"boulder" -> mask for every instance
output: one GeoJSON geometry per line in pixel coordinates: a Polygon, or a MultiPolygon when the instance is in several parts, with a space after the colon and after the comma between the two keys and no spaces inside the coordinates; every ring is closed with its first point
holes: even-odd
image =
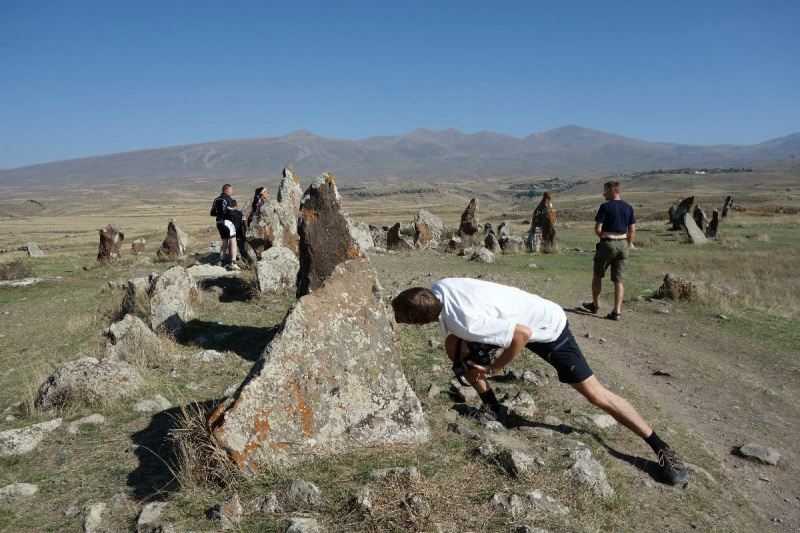
{"type": "Polygon", "coordinates": [[[707,243],[708,241],[703,231],[698,227],[693,219],[688,212],[687,212],[682,215],[683,219],[682,223],[686,231],[687,237],[690,243],[699,245],[707,243]]]}
{"type": "Polygon", "coordinates": [[[387,233],[387,249],[397,251],[412,251],[414,247],[401,233],[401,224],[399,221],[389,229],[387,233]]]}
{"type": "Polygon", "coordinates": [[[662,284],[656,292],[656,298],[663,298],[681,300],[687,300],[693,297],[697,288],[691,281],[679,277],[668,273],[666,274],[662,284]]]}
{"type": "Polygon", "coordinates": [[[532,451],[512,449],[507,449],[500,452],[499,459],[508,472],[517,477],[523,477],[535,471],[544,466],[544,462],[532,451]]]}
{"type": "Polygon", "coordinates": [[[781,454],[772,448],[763,445],[752,443],[748,443],[738,448],[738,452],[741,456],[770,465],[778,465],[781,458],[781,454]]]}
{"type": "Polygon", "coordinates": [[[471,256],[470,260],[481,263],[490,263],[494,262],[495,257],[493,253],[484,247],[480,247],[471,256]]]}
{"type": "Polygon", "coordinates": [[[101,264],[113,264],[118,262],[121,256],[120,249],[120,244],[124,239],[124,232],[111,223],[104,228],[99,230],[100,240],[97,257],[97,262],[101,264]]]}
{"type": "Polygon", "coordinates": [[[0,498],[16,497],[23,496],[21,497],[31,496],[38,492],[38,486],[34,484],[24,483],[14,483],[1,488],[0,489],[0,498]]]}
{"type": "Polygon", "coordinates": [[[41,423],[17,429],[7,430],[0,433],[0,457],[12,456],[25,454],[34,450],[43,440],[45,436],[61,426],[62,421],[61,417],[56,419],[41,423]]]}
{"type": "Polygon", "coordinates": [[[464,250],[464,247],[461,238],[457,236],[453,236],[449,242],[445,250],[445,253],[449,253],[459,255],[461,255],[464,250]]]}
{"type": "Polygon", "coordinates": [[[323,529],[315,518],[297,517],[290,518],[290,523],[285,532],[286,533],[322,533],[323,529]]]}
{"type": "Polygon", "coordinates": [[[146,253],[146,240],[143,238],[139,238],[134,241],[131,248],[134,255],[140,255],[146,253]]]}
{"type": "Polygon", "coordinates": [[[283,171],[283,178],[279,187],[277,200],[267,200],[254,215],[252,221],[245,234],[246,243],[254,252],[256,259],[260,259],[263,252],[274,246],[281,246],[289,249],[297,256],[299,256],[299,241],[298,220],[301,198],[301,191],[298,181],[291,168],[287,166],[283,171]]]}
{"type": "Polygon", "coordinates": [[[246,473],[255,474],[274,465],[294,464],[315,456],[337,453],[356,447],[396,443],[415,443],[427,441],[429,432],[418,400],[405,378],[391,318],[385,306],[375,270],[364,260],[354,260],[338,265],[324,283],[298,301],[289,311],[280,329],[240,388],[213,413],[209,423],[216,440],[246,473]]]}
{"type": "Polygon", "coordinates": [[[486,249],[493,253],[497,253],[502,252],[498,241],[494,233],[495,232],[491,232],[486,235],[484,241],[484,245],[486,249]]]}
{"type": "Polygon", "coordinates": [[[478,198],[472,198],[462,215],[460,224],[456,235],[461,239],[462,244],[465,249],[473,246],[476,234],[480,233],[478,202],[478,198]]]}
{"type": "Polygon", "coordinates": [[[323,504],[323,500],[320,489],[313,483],[300,479],[292,479],[287,482],[285,489],[286,499],[298,505],[309,507],[318,507],[323,504]]]}
{"type": "Polygon", "coordinates": [[[26,245],[27,252],[29,257],[34,258],[40,258],[44,257],[44,254],[37,244],[34,242],[28,242],[26,245]]]}
{"type": "Polygon", "coordinates": [[[373,243],[375,247],[387,249],[387,241],[388,227],[379,227],[372,225],[368,225],[373,243]]]}
{"type": "Polygon", "coordinates": [[[347,219],[348,225],[351,235],[353,235],[357,249],[364,255],[375,246],[372,237],[369,226],[363,222],[355,223],[349,216],[347,219]]]}
{"type": "Polygon", "coordinates": [[[356,240],[350,231],[346,216],[341,207],[341,198],[338,193],[332,173],[324,173],[311,184],[302,197],[298,222],[298,228],[300,239],[300,266],[297,279],[297,297],[305,296],[318,288],[339,264],[347,260],[364,257],[356,245],[356,240]]]}
{"type": "Polygon", "coordinates": [[[171,219],[168,225],[166,238],[157,250],[157,258],[161,261],[175,261],[181,258],[185,255],[188,238],[186,234],[179,228],[175,219],[171,219]]]}
{"type": "Polygon", "coordinates": [[[555,212],[552,206],[551,193],[547,191],[543,193],[542,199],[533,212],[529,233],[525,243],[528,251],[538,253],[554,247],[556,235],[556,221],[555,212]]]}
{"type": "Polygon", "coordinates": [[[712,212],[712,219],[705,229],[705,236],[710,239],[714,239],[718,237],[719,214],[718,210],[714,209],[712,212]]]}
{"type": "Polygon", "coordinates": [[[259,292],[266,294],[286,294],[293,293],[296,289],[297,277],[300,265],[299,261],[293,252],[287,248],[281,247],[272,247],[262,253],[261,258],[256,264],[256,272],[259,292]]]}
{"type": "Polygon", "coordinates": [[[167,399],[160,395],[157,395],[152,398],[141,399],[133,405],[133,410],[136,412],[160,412],[168,409],[172,406],[167,399]]]}
{"type": "Polygon", "coordinates": [[[501,237],[499,241],[500,246],[502,250],[505,255],[515,255],[523,253],[525,249],[525,243],[523,239],[519,237],[513,236],[508,237],[501,237]]]}
{"type": "Polygon", "coordinates": [[[160,525],[162,515],[167,505],[167,502],[152,502],[145,504],[138,518],[136,532],[139,533],[152,533],[160,525]]]}
{"type": "Polygon", "coordinates": [[[59,365],[39,388],[35,406],[41,409],[57,409],[67,405],[101,406],[131,395],[144,384],[144,380],[136,369],[128,363],[105,360],[99,361],[91,356],[59,365]]]}
{"type": "Polygon", "coordinates": [[[124,319],[111,325],[105,333],[108,339],[105,349],[105,359],[113,361],[123,361],[131,363],[146,362],[158,357],[161,353],[161,342],[157,335],[139,318],[131,314],[126,314],[124,319]]]}
{"type": "Polygon", "coordinates": [[[444,224],[439,218],[424,210],[420,210],[415,216],[414,221],[415,234],[414,235],[414,247],[420,249],[430,249],[435,250],[441,241],[445,228],[444,224]]]}
{"type": "Polygon", "coordinates": [[[729,211],[732,209],[733,205],[732,196],[727,196],[723,206],[722,213],[722,219],[727,218],[729,211]]]}
{"type": "Polygon", "coordinates": [[[169,334],[178,335],[183,329],[184,323],[194,318],[195,313],[190,304],[198,290],[197,283],[184,267],[174,266],[159,275],[150,275],[148,295],[150,307],[150,326],[155,331],[162,330],[169,334]]]}
{"type": "Polygon", "coordinates": [[[512,229],[510,221],[506,220],[499,224],[497,228],[496,234],[499,240],[505,238],[512,237],[512,229]]]}

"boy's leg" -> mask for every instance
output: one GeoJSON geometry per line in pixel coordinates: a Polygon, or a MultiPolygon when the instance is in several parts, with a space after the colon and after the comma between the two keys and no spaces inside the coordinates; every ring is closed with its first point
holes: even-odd
{"type": "Polygon", "coordinates": [[[222,243],[220,249],[220,262],[224,264],[227,251],[228,251],[228,239],[222,239],[222,243]]]}
{"type": "Polygon", "coordinates": [[[238,254],[237,253],[237,243],[236,238],[234,235],[233,237],[229,239],[230,243],[229,245],[230,253],[230,262],[232,262],[236,260],[238,254]]]}
{"type": "Polygon", "coordinates": [[[653,433],[652,429],[638,413],[629,402],[605,388],[593,375],[579,383],[570,384],[592,404],[606,412],[621,424],[645,440],[653,433]]]}
{"type": "MultiPolygon", "coordinates": [[[[492,416],[496,418],[501,406],[494,392],[485,380],[475,369],[464,374],[463,377],[474,389],[478,394],[483,404],[496,414],[492,416]]],[[[445,345],[446,352],[450,360],[454,362],[458,351],[458,343],[462,343],[460,353],[463,357],[468,351],[467,342],[451,334],[446,338],[445,345]]]]}

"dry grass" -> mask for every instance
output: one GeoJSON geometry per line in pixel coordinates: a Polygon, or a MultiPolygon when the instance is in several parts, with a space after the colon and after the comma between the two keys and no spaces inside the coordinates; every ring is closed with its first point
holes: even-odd
{"type": "Polygon", "coordinates": [[[208,424],[208,417],[213,406],[208,408],[200,404],[193,403],[183,407],[175,417],[177,428],[170,431],[170,438],[174,446],[177,464],[169,468],[183,490],[190,490],[208,488],[228,488],[240,486],[244,483],[244,477],[240,469],[217,443],[210,431],[208,424]]]}
{"type": "Polygon", "coordinates": [[[542,243],[540,250],[541,253],[546,254],[556,254],[560,253],[561,249],[560,245],[556,242],[551,243],[542,243]]]}
{"type": "Polygon", "coordinates": [[[0,264],[0,280],[19,280],[27,278],[35,277],[36,271],[35,267],[32,261],[20,258],[8,262],[0,264]]]}
{"type": "Polygon", "coordinates": [[[40,367],[26,373],[26,378],[22,389],[21,404],[19,408],[21,414],[26,418],[31,418],[35,416],[40,412],[36,405],[36,400],[38,397],[41,385],[43,384],[49,375],[45,369],[40,367]]]}

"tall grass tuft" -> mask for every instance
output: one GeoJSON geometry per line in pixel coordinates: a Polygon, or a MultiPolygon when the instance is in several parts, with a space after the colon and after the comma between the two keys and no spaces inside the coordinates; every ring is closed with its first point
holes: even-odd
{"type": "Polygon", "coordinates": [[[19,280],[27,278],[35,277],[36,271],[35,267],[32,261],[19,258],[8,262],[0,264],[0,280],[19,280]]]}

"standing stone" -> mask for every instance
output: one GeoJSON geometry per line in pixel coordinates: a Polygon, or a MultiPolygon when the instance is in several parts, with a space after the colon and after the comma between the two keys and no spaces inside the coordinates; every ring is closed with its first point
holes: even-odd
{"type": "Polygon", "coordinates": [[[138,255],[146,253],[146,240],[143,238],[139,238],[134,241],[132,245],[132,250],[133,254],[138,255]]]}
{"type": "Polygon", "coordinates": [[[44,257],[44,253],[42,251],[35,242],[27,242],[26,247],[29,257],[34,258],[40,258],[44,257]]]}
{"type": "Polygon", "coordinates": [[[464,252],[464,246],[461,239],[457,236],[453,236],[446,247],[445,252],[453,254],[460,255],[464,252]]]}
{"type": "Polygon", "coordinates": [[[369,226],[363,222],[355,223],[349,216],[347,219],[349,229],[356,242],[356,246],[360,252],[364,255],[375,246],[369,226]]]}
{"type": "Polygon", "coordinates": [[[493,225],[494,224],[486,222],[488,223],[485,223],[483,229],[485,234],[494,234],[495,230],[493,225]]]}
{"type": "Polygon", "coordinates": [[[97,258],[97,262],[101,264],[114,264],[118,262],[120,258],[120,244],[124,239],[124,233],[112,223],[104,228],[99,230],[100,240],[97,258]]]}
{"type": "Polygon", "coordinates": [[[484,245],[490,252],[495,253],[500,253],[501,249],[498,241],[493,232],[487,234],[484,240],[484,245]]]}
{"type": "Polygon", "coordinates": [[[712,210],[712,219],[706,228],[705,234],[707,238],[717,238],[718,233],[719,217],[719,213],[717,209],[712,210]]]}
{"type": "Polygon", "coordinates": [[[259,292],[267,294],[286,294],[294,292],[299,268],[299,261],[292,251],[283,247],[272,247],[263,253],[261,259],[256,264],[256,270],[259,292]]]}
{"type": "Polygon", "coordinates": [[[555,243],[556,227],[556,221],[555,212],[552,206],[551,193],[546,191],[537,207],[533,211],[529,233],[526,242],[526,247],[530,252],[539,253],[544,249],[552,249],[555,243]]]}
{"type": "Polygon", "coordinates": [[[157,258],[161,261],[174,261],[179,259],[184,256],[188,240],[187,234],[179,228],[175,219],[171,219],[168,225],[166,238],[157,251],[157,258]]]}
{"type": "Polygon", "coordinates": [[[161,352],[161,345],[158,336],[139,318],[131,314],[126,314],[122,320],[111,325],[105,333],[108,339],[105,349],[105,359],[113,361],[123,361],[135,364],[148,361],[158,357],[161,352]]]}
{"type": "Polygon", "coordinates": [[[462,215],[460,225],[457,232],[457,236],[461,239],[462,248],[471,248],[474,244],[475,235],[480,231],[478,212],[478,198],[472,198],[462,215]]]}
{"type": "Polygon", "coordinates": [[[707,243],[708,241],[703,232],[696,224],[688,211],[683,214],[683,225],[686,231],[687,237],[690,243],[699,245],[707,243]]]}
{"type": "Polygon", "coordinates": [[[505,220],[497,227],[497,231],[496,233],[499,240],[512,236],[512,230],[510,221],[505,220]]]}
{"type": "Polygon", "coordinates": [[[522,253],[524,251],[525,243],[522,238],[514,236],[508,237],[501,237],[499,243],[502,250],[505,255],[514,255],[522,253]]]}
{"type": "Polygon", "coordinates": [[[415,230],[414,241],[414,247],[420,249],[436,249],[441,241],[445,228],[443,223],[439,218],[424,210],[420,210],[415,216],[414,223],[415,230]]]}
{"type": "Polygon", "coordinates": [[[724,204],[722,212],[722,219],[727,218],[729,211],[732,207],[733,203],[732,200],[732,196],[727,196],[725,201],[724,204]]]}
{"type": "Polygon", "coordinates": [[[700,204],[697,204],[694,208],[693,215],[693,219],[695,223],[701,231],[705,231],[706,225],[708,221],[707,217],[700,204]]]}
{"type": "Polygon", "coordinates": [[[371,234],[374,246],[380,248],[387,249],[387,241],[388,227],[378,227],[373,225],[369,225],[370,234],[371,234]]]}
{"type": "Polygon", "coordinates": [[[153,331],[162,330],[170,334],[179,335],[183,329],[184,323],[194,318],[195,313],[190,303],[194,296],[198,291],[197,285],[193,277],[183,268],[179,266],[174,266],[159,275],[151,275],[148,294],[150,306],[150,326],[153,331]]]}
{"type": "Polygon", "coordinates": [[[300,258],[300,266],[297,279],[297,297],[299,298],[317,289],[339,264],[349,259],[365,257],[357,248],[356,240],[350,232],[346,216],[341,207],[341,198],[338,193],[333,175],[328,171],[314,180],[302,197],[298,222],[300,258]]]}
{"type": "Polygon", "coordinates": [[[427,442],[429,432],[418,399],[405,378],[391,320],[385,306],[375,270],[364,260],[354,260],[335,266],[329,277],[311,293],[298,300],[286,316],[280,330],[239,389],[211,415],[209,425],[217,441],[246,473],[255,474],[271,467],[292,464],[316,457],[374,445],[427,442]]]}
{"type": "Polygon", "coordinates": [[[691,197],[681,199],[681,201],[676,206],[671,220],[673,225],[672,230],[681,230],[684,225],[684,219],[686,214],[691,215],[695,200],[695,196],[689,196],[691,197]]]}
{"type": "Polygon", "coordinates": [[[401,229],[401,223],[398,222],[391,227],[387,233],[387,250],[404,251],[412,251],[414,248],[412,244],[408,242],[406,238],[400,233],[401,229]]]}
{"type": "Polygon", "coordinates": [[[261,259],[261,254],[266,250],[274,246],[281,246],[287,248],[299,257],[299,245],[298,218],[301,198],[301,191],[298,180],[290,167],[284,167],[283,176],[278,192],[277,200],[267,200],[254,215],[253,219],[245,234],[246,243],[253,251],[257,259],[261,259]]]}

